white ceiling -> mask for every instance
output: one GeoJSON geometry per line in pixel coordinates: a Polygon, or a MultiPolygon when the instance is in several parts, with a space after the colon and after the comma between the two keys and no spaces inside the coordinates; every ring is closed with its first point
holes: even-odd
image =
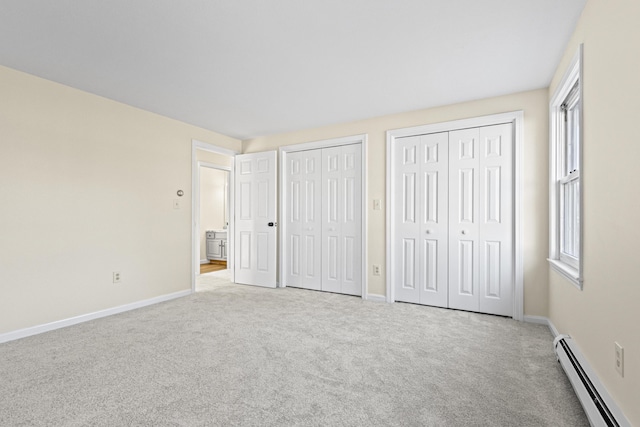
{"type": "Polygon", "coordinates": [[[319,126],[547,87],[586,0],[150,0],[0,0],[0,64],[240,139],[319,126]]]}

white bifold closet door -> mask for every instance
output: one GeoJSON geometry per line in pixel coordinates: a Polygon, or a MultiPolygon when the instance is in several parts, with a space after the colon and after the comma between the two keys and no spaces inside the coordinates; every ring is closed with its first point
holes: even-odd
{"type": "Polygon", "coordinates": [[[361,144],[356,144],[322,149],[322,236],[323,240],[322,257],[322,290],[339,293],[354,295],[362,295],[361,267],[362,263],[361,224],[362,210],[361,201],[361,144]]]}
{"type": "Polygon", "coordinates": [[[394,157],[399,164],[397,170],[402,171],[396,176],[394,192],[400,203],[395,204],[396,214],[395,234],[397,259],[401,262],[395,267],[396,300],[444,307],[448,307],[448,220],[447,216],[448,188],[448,133],[440,133],[400,138],[396,141],[394,157]]]}
{"type": "Polygon", "coordinates": [[[453,308],[502,315],[512,315],[513,308],[512,291],[513,248],[512,133],[510,124],[499,125],[449,132],[450,155],[449,192],[449,255],[449,306],[453,308]]]}
{"type": "Polygon", "coordinates": [[[512,129],[511,124],[498,125],[397,139],[394,155],[396,168],[400,173],[395,180],[396,212],[394,248],[396,259],[394,280],[397,300],[509,316],[513,313],[513,244],[512,129]]]}
{"type": "Polygon", "coordinates": [[[290,192],[287,201],[287,231],[286,241],[289,259],[287,265],[287,286],[298,287],[354,295],[362,295],[362,280],[361,191],[361,144],[341,146],[297,152],[287,154],[288,167],[287,186],[290,192]]]}
{"type": "Polygon", "coordinates": [[[322,273],[321,269],[322,249],[322,217],[320,209],[322,201],[321,168],[321,150],[310,150],[308,151],[294,152],[287,154],[288,174],[287,238],[286,245],[288,245],[286,252],[290,258],[288,263],[287,286],[300,287],[316,290],[322,290],[322,273]]]}

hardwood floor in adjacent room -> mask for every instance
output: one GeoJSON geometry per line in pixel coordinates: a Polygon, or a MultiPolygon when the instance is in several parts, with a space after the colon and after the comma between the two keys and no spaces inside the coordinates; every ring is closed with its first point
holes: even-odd
{"type": "Polygon", "coordinates": [[[223,270],[227,268],[227,264],[226,261],[213,261],[208,264],[201,264],[200,267],[200,274],[210,273],[211,272],[223,270]]]}

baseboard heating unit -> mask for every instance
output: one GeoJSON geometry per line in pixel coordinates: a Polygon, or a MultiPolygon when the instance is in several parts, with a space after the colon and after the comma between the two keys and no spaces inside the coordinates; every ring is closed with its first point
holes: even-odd
{"type": "Polygon", "coordinates": [[[592,426],[630,427],[630,424],[615,402],[601,383],[573,340],[567,335],[558,335],[554,341],[554,347],[557,358],[570,381],[578,397],[592,426]]]}

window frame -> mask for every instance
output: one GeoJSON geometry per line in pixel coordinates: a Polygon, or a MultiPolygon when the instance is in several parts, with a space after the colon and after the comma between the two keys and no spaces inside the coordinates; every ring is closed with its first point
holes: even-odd
{"type": "Polygon", "coordinates": [[[584,187],[582,179],[583,171],[583,77],[582,73],[583,65],[583,44],[578,49],[551,99],[549,107],[550,116],[550,247],[548,260],[552,268],[561,274],[578,288],[582,290],[583,278],[582,270],[583,248],[583,195],[584,187]],[[567,223],[563,215],[566,210],[564,205],[565,201],[564,193],[571,183],[576,182],[578,187],[574,195],[577,199],[575,206],[577,213],[577,220],[568,225],[579,228],[573,232],[578,243],[573,252],[577,257],[563,251],[564,247],[563,233],[567,223]],[[567,137],[568,109],[577,108],[577,134],[574,148],[577,161],[573,170],[567,170],[567,137]]]}

